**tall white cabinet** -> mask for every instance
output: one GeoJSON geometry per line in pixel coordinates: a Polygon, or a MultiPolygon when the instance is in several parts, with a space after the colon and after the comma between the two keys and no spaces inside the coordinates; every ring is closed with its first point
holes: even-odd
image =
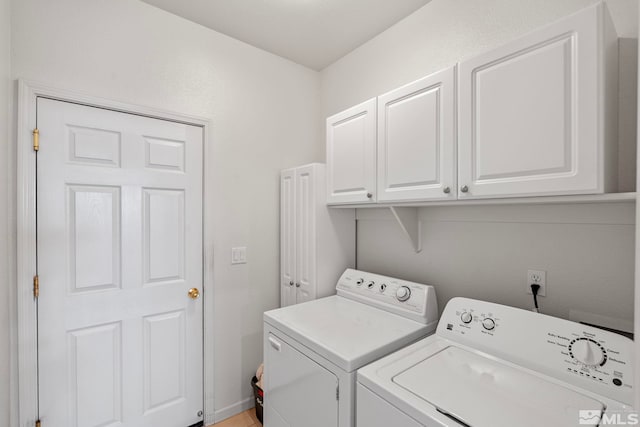
{"type": "Polygon", "coordinates": [[[329,209],[326,204],[326,165],[316,163],[281,171],[281,192],[281,306],[286,306],[330,295],[335,293],[335,286],[339,277],[347,267],[355,267],[355,209],[329,209]]]}

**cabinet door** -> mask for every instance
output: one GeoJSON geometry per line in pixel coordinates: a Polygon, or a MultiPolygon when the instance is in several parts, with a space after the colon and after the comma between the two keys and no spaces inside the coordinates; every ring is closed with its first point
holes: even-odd
{"type": "Polygon", "coordinates": [[[334,204],[375,202],[376,178],[376,99],[374,98],[333,116],[327,119],[327,203],[334,204]]]}
{"type": "Polygon", "coordinates": [[[296,265],[295,302],[297,303],[309,301],[315,299],[317,280],[316,270],[317,266],[316,259],[316,230],[315,205],[316,201],[315,186],[316,175],[313,164],[308,166],[300,167],[295,170],[296,180],[296,265]]]}
{"type": "Polygon", "coordinates": [[[456,152],[455,129],[455,66],[454,66],[392,91],[378,98],[378,162],[377,201],[434,200],[432,199],[455,199],[456,178],[455,173],[456,152]]]}
{"type": "Polygon", "coordinates": [[[296,253],[296,228],[295,219],[296,215],[295,196],[295,169],[291,169],[282,171],[280,185],[281,189],[280,218],[280,230],[281,236],[280,243],[281,277],[280,281],[281,285],[281,306],[284,307],[295,303],[295,275],[296,253]]]}
{"type": "Polygon", "coordinates": [[[601,135],[601,118],[599,114],[599,91],[603,89],[599,81],[599,68],[602,48],[598,34],[601,22],[602,4],[584,10],[502,47],[460,63],[459,68],[459,173],[460,198],[523,196],[602,192],[598,166],[601,135]]]}

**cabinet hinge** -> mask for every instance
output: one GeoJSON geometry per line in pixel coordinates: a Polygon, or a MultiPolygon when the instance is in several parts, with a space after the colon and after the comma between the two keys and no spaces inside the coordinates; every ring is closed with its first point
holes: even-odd
{"type": "Polygon", "coordinates": [[[39,276],[37,275],[35,275],[33,279],[33,294],[35,298],[38,298],[39,296],[39,276]]]}
{"type": "Polygon", "coordinates": [[[336,400],[339,400],[339,386],[337,386],[336,389],[336,400]]]}
{"type": "Polygon", "coordinates": [[[35,427],[41,427],[41,422],[40,420],[36,420],[35,423],[35,427]]]}
{"type": "Polygon", "coordinates": [[[37,152],[38,150],[39,152],[39,131],[37,128],[33,130],[33,150],[37,152]]]}

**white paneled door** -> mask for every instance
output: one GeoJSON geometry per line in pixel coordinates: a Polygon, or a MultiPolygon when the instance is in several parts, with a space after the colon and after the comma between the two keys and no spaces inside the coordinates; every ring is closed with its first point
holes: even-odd
{"type": "Polygon", "coordinates": [[[185,427],[201,422],[203,409],[202,302],[190,289],[202,290],[203,277],[202,226],[202,174],[203,130],[199,127],[41,98],[37,102],[37,120],[40,133],[40,150],[37,156],[37,205],[39,298],[38,303],[39,407],[42,425],[49,427],[185,427]]]}

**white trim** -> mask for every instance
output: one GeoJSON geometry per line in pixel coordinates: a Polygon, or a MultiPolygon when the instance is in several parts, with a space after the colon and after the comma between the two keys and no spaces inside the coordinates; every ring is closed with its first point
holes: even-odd
{"type": "MultiPolygon", "coordinates": [[[[636,409],[640,408],[640,348],[640,208],[640,193],[636,203],[635,247],[635,257],[634,304],[634,321],[635,355],[634,359],[635,373],[634,377],[635,383],[635,395],[634,406],[636,409]]],[[[637,132],[636,148],[640,147],[640,86],[639,84],[638,91],[637,128],[637,132]]],[[[640,159],[640,150],[637,150],[636,167],[636,193],[640,188],[640,159]]],[[[638,64],[640,67],[640,46],[638,46],[638,64]]],[[[638,78],[638,83],[640,84],[640,72],[638,78]]]]}
{"type": "Polygon", "coordinates": [[[204,417],[205,425],[213,423],[215,417],[214,408],[214,347],[213,330],[214,297],[213,274],[213,243],[212,202],[213,156],[211,127],[212,123],[209,119],[113,101],[76,92],[58,89],[28,81],[18,80],[17,166],[17,261],[17,297],[18,335],[17,339],[19,403],[18,426],[23,427],[34,427],[37,416],[37,365],[36,306],[32,293],[32,282],[36,269],[36,226],[35,203],[36,199],[35,184],[35,153],[32,148],[31,134],[36,124],[36,99],[40,97],[75,103],[154,118],[178,122],[202,127],[204,135],[204,208],[203,216],[204,238],[204,275],[203,292],[204,340],[204,417]]]}
{"type": "MultiPolygon", "coordinates": [[[[224,408],[215,411],[215,422],[220,422],[226,419],[238,414],[251,408],[254,406],[254,398],[252,397],[237,402],[224,408]]],[[[205,427],[207,424],[205,422],[205,427]]]]}

